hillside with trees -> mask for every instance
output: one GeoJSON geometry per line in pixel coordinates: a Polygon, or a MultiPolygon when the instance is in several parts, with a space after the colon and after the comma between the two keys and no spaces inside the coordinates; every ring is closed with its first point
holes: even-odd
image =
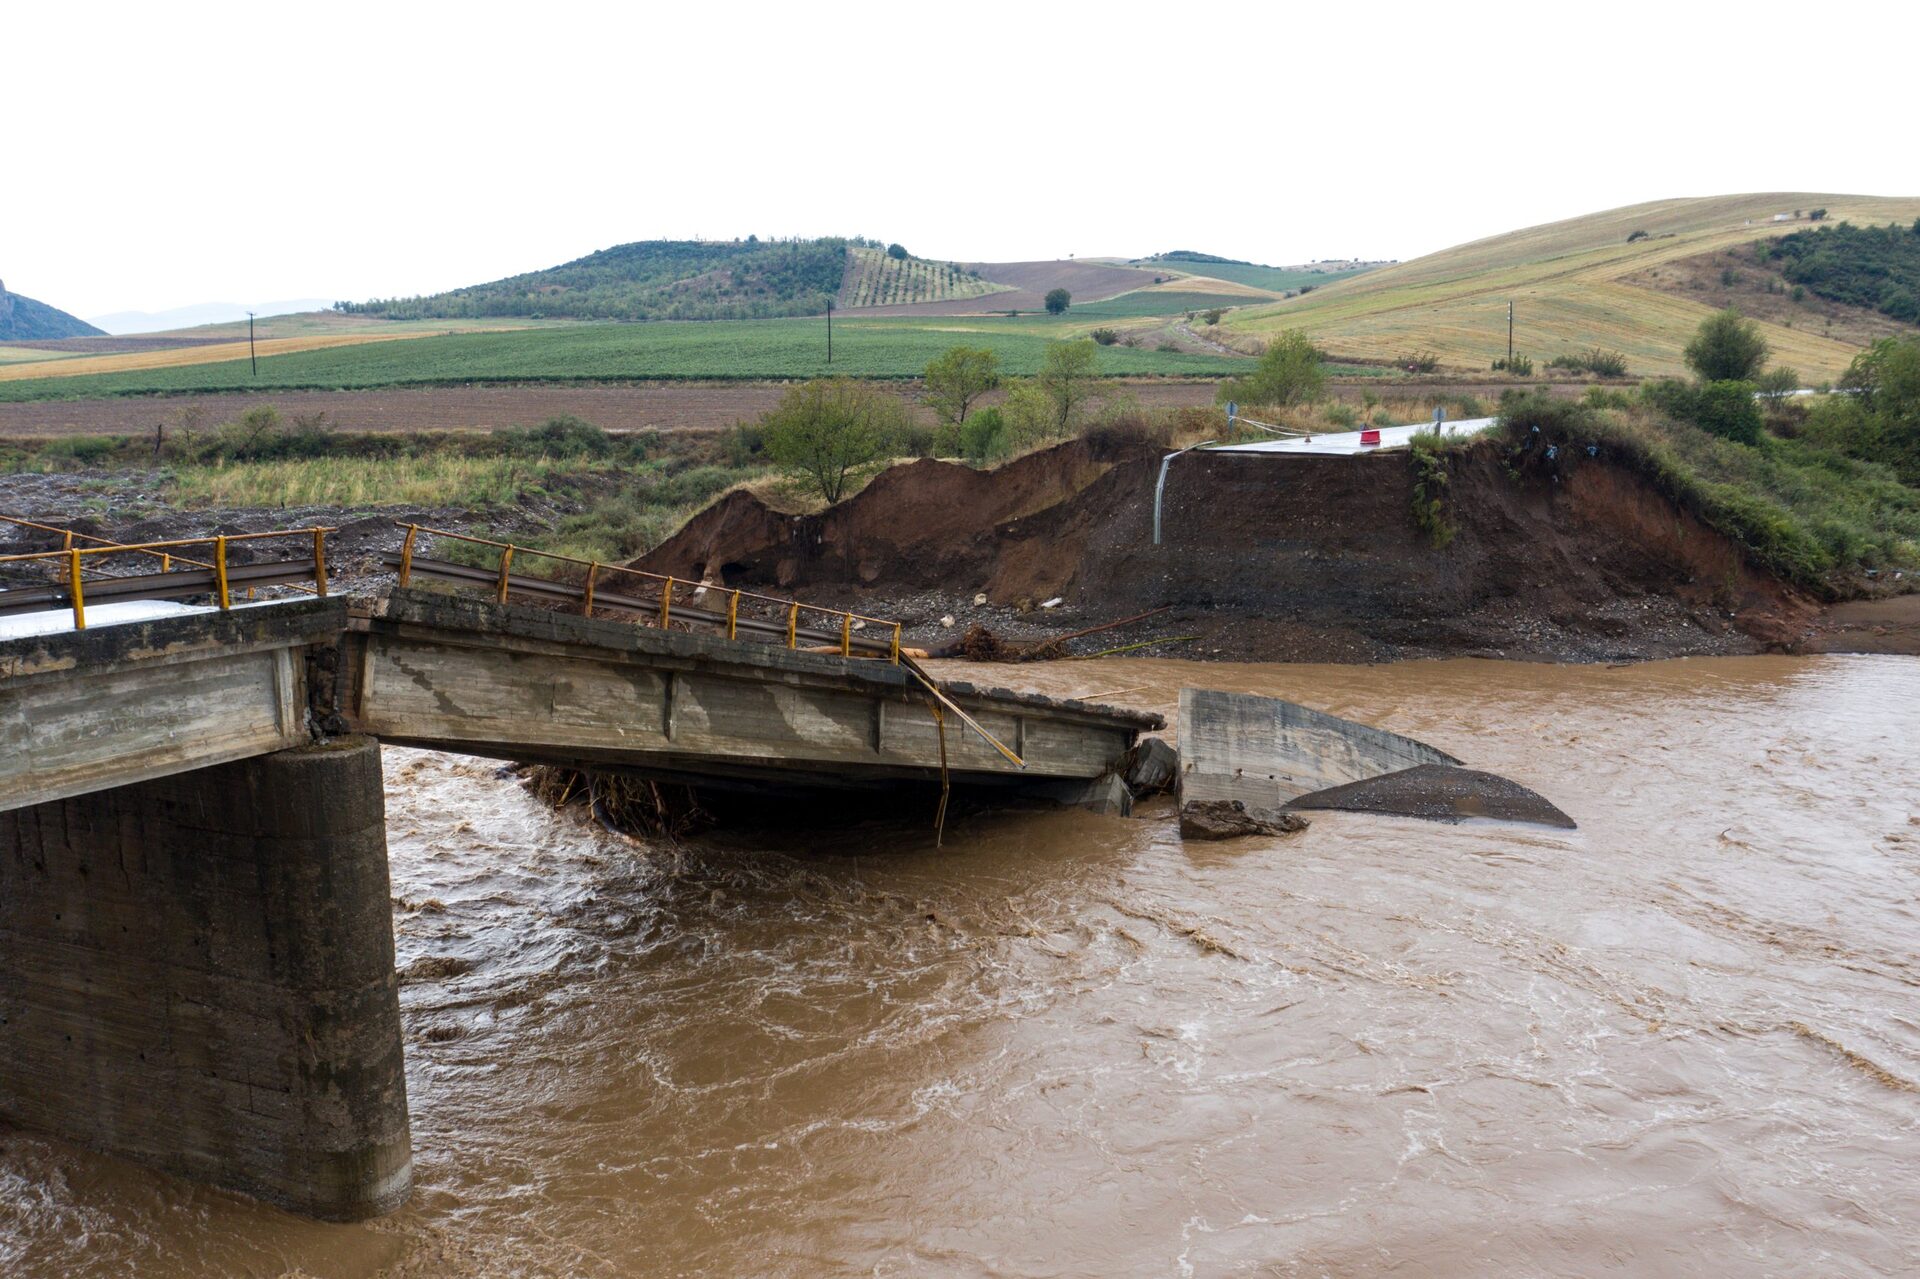
{"type": "Polygon", "coordinates": [[[823,313],[841,288],[850,245],[871,246],[840,238],[764,241],[753,235],[737,241],[650,240],[614,246],[555,267],[425,297],[335,303],[336,311],[401,319],[507,317],[619,320],[707,320],[775,318],[823,313]]]}
{"type": "Polygon", "coordinates": [[[1920,323],[1920,217],[1910,225],[1859,226],[1846,222],[1796,232],[1765,244],[1765,259],[1782,264],[1784,279],[1831,301],[1870,308],[1903,323],[1920,323]]]}
{"type": "Polygon", "coordinates": [[[7,292],[0,281],[0,341],[39,341],[103,335],[104,331],[70,314],[31,298],[7,292]]]}

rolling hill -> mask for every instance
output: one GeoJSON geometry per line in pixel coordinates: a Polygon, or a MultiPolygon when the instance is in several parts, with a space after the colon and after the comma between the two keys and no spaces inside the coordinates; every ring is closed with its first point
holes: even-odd
{"type": "MultiPolygon", "coordinates": [[[[906,314],[905,308],[930,307],[942,312],[980,310],[980,299],[1007,293],[1012,301],[996,298],[995,308],[1039,309],[1039,298],[1026,299],[1017,281],[1002,281],[989,274],[995,264],[963,265],[904,256],[867,241],[842,239],[762,241],[750,236],[746,241],[641,241],[602,250],[563,265],[431,296],[336,304],[336,310],[349,315],[413,320],[501,318],[649,321],[772,319],[823,314],[830,304],[841,310],[883,310],[906,314]]],[[[1151,282],[1144,273],[1130,272],[1104,295],[1151,282]]],[[[1061,262],[1056,273],[1078,279],[1074,263],[1061,262]]],[[[998,264],[1015,269],[1032,264],[998,264]]]]}
{"type": "Polygon", "coordinates": [[[1310,289],[1337,282],[1383,265],[1376,262],[1330,262],[1293,266],[1270,266],[1188,250],[1176,250],[1133,261],[1135,265],[1173,270],[1189,275],[1230,282],[1277,295],[1306,287],[1310,289]]]}
{"type": "Polygon", "coordinates": [[[342,312],[402,319],[504,317],[636,320],[699,320],[771,318],[822,313],[840,289],[847,269],[849,242],[842,239],[764,241],[752,236],[742,241],[639,241],[604,249],[559,266],[425,297],[335,304],[342,312]]]}
{"type": "Polygon", "coordinates": [[[7,292],[0,281],[0,342],[54,340],[75,337],[102,335],[103,331],[72,315],[34,299],[7,292]]]}
{"type": "MultiPolygon", "coordinates": [[[[1540,362],[1597,345],[1623,352],[1634,375],[1682,373],[1681,351],[1700,321],[1725,299],[1688,284],[1677,265],[1733,249],[1749,254],[1756,241],[1808,229],[1807,213],[1824,206],[1829,221],[1878,225],[1920,217],[1920,198],[1778,193],[1675,199],[1630,206],[1483,239],[1339,282],[1289,300],[1233,312],[1223,324],[1229,338],[1252,344],[1286,328],[1303,328],[1330,353],[1343,358],[1394,361],[1414,351],[1430,351],[1455,370],[1483,372],[1506,351],[1508,301],[1515,303],[1516,349],[1540,362]]],[[[1835,325],[1823,309],[1807,304],[1802,311],[1760,315],[1776,360],[1815,380],[1837,377],[1861,347],[1844,325],[1835,325]]]]}

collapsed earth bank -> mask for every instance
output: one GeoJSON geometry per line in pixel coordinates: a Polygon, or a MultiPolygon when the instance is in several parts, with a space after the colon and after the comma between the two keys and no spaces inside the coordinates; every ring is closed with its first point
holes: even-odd
{"type": "Polygon", "coordinates": [[[1171,606],[1123,639],[1197,637],[1162,654],[1240,660],[1372,661],[1458,655],[1604,660],[1792,649],[1818,636],[1819,605],[1752,563],[1737,543],[1703,523],[1606,453],[1522,457],[1494,437],[1440,455],[1445,472],[1438,520],[1416,521],[1416,461],[1404,450],[1348,458],[1197,451],[1174,458],[1165,481],[1161,545],[1153,545],[1154,494],[1164,451],[1135,439],[1087,438],[1029,455],[989,472],[929,459],[890,468],[854,497],[818,515],[782,514],[748,491],[730,493],[635,566],[736,587],[772,588],[907,621],[915,643],[947,638],[939,613],[1041,635],[1171,606]],[[1027,611],[1057,596],[1064,608],[1027,611]]]}

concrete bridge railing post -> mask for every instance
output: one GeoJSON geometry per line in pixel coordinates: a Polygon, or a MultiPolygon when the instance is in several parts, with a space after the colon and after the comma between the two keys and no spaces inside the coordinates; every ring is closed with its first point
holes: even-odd
{"type": "Polygon", "coordinates": [[[412,1168],[393,945],[379,748],[370,738],[346,738],[0,813],[0,1117],[325,1219],[354,1219],[390,1211],[410,1193],[412,1168]]]}

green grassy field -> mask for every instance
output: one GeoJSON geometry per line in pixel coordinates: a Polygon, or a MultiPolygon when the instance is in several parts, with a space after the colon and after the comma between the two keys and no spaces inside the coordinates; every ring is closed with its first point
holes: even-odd
{"type": "MultiPolygon", "coordinates": [[[[957,343],[992,347],[1010,376],[1038,372],[1047,340],[1068,335],[1065,324],[968,320],[835,320],[833,364],[827,365],[825,323],[818,319],[687,323],[591,324],[535,330],[416,338],[263,358],[256,378],[245,360],[73,377],[0,382],[0,400],[15,401],[221,390],[346,389],[481,382],[780,379],[836,375],[884,378],[919,376],[931,359],[957,343]]],[[[1227,358],[1111,347],[1099,351],[1099,372],[1105,375],[1214,375],[1235,370],[1241,362],[1227,358]]]]}

